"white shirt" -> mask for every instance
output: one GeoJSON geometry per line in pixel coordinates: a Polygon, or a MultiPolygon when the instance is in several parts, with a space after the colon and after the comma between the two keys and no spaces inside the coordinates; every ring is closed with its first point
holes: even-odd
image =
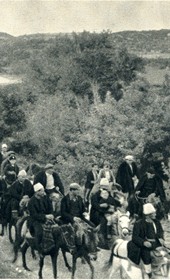
{"type": "Polygon", "coordinates": [[[54,179],[52,174],[46,173],[47,179],[46,188],[47,190],[50,189],[54,188],[54,179]]]}

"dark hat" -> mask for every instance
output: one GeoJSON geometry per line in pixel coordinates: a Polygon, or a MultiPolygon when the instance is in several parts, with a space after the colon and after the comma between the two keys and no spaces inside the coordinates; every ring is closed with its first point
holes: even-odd
{"type": "Polygon", "coordinates": [[[155,172],[154,168],[151,167],[147,169],[147,172],[151,174],[155,174],[155,172]]]}
{"type": "Polygon", "coordinates": [[[44,169],[46,170],[51,169],[55,168],[54,167],[54,165],[50,163],[48,163],[45,167],[44,169]]]}
{"type": "Polygon", "coordinates": [[[14,155],[10,155],[9,160],[16,159],[16,156],[14,155]]]}
{"type": "Polygon", "coordinates": [[[78,190],[80,187],[78,183],[71,183],[70,186],[70,190],[78,190]]]}
{"type": "Polygon", "coordinates": [[[16,179],[16,173],[15,172],[11,174],[7,174],[5,177],[5,181],[9,184],[12,184],[16,179]]]}

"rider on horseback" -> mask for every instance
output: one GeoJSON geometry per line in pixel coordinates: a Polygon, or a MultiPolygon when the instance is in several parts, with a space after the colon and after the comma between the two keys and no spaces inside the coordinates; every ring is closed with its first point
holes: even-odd
{"type": "Polygon", "coordinates": [[[76,241],[81,244],[81,236],[83,233],[84,229],[84,225],[92,227],[94,226],[90,221],[86,219],[87,215],[85,205],[82,198],[79,194],[80,187],[77,183],[73,183],[71,184],[70,185],[70,190],[68,194],[62,198],[61,203],[61,218],[62,220],[65,224],[70,223],[72,224],[76,232],[77,239],[76,241]]]}
{"type": "Polygon", "coordinates": [[[35,193],[31,198],[28,204],[28,210],[30,214],[29,218],[28,225],[30,232],[34,234],[36,246],[40,254],[42,252],[42,248],[43,230],[43,224],[45,224],[48,220],[48,222],[52,222],[54,218],[53,214],[52,204],[49,198],[45,193],[43,185],[40,183],[38,183],[34,185],[34,191],[35,193]]]}
{"type": "Polygon", "coordinates": [[[90,219],[96,226],[101,225],[101,230],[105,238],[110,238],[111,236],[111,231],[110,220],[109,218],[115,210],[116,206],[120,206],[119,200],[118,202],[115,198],[111,196],[110,191],[110,187],[109,182],[106,178],[102,178],[100,182],[100,187],[99,191],[92,196],[91,201],[91,205],[90,219]]]}
{"type": "Polygon", "coordinates": [[[143,211],[144,217],[136,222],[134,225],[132,237],[132,242],[131,240],[128,244],[128,258],[136,264],[139,265],[140,261],[141,260],[142,260],[144,265],[145,271],[150,279],[152,277],[151,260],[151,251],[155,250],[156,248],[161,246],[164,244],[163,235],[163,230],[160,222],[156,219],[155,220],[156,215],[156,211],[154,207],[151,203],[146,203],[143,207],[143,211]]]}

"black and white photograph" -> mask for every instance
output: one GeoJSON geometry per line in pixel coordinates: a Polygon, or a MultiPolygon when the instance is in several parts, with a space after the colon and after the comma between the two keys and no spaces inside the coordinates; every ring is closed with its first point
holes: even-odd
{"type": "Polygon", "coordinates": [[[170,279],[170,1],[148,1],[48,0],[0,0],[0,279],[166,279],[170,279]]]}

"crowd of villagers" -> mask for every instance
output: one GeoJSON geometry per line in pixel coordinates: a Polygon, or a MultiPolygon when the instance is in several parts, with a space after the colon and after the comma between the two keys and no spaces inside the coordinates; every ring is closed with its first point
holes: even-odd
{"type": "MultiPolygon", "coordinates": [[[[28,216],[28,220],[27,224],[30,234],[35,237],[36,244],[39,252],[42,252],[43,225],[47,223],[52,224],[56,223],[59,225],[65,224],[78,225],[78,228],[83,223],[87,224],[91,227],[100,227],[101,233],[105,240],[110,240],[115,233],[114,230],[117,215],[121,213],[128,213],[129,217],[135,221],[132,233],[132,241],[129,250],[129,257],[134,263],[139,263],[137,255],[142,259],[146,267],[148,275],[151,276],[150,264],[151,262],[150,251],[164,243],[164,233],[161,224],[162,219],[168,219],[168,215],[170,210],[169,193],[169,165],[166,166],[163,160],[155,162],[148,168],[143,176],[141,176],[133,155],[126,155],[117,170],[117,174],[113,174],[109,161],[104,161],[100,169],[97,162],[91,163],[91,169],[87,172],[85,186],[81,187],[78,183],[74,182],[70,183],[67,193],[60,177],[55,168],[54,164],[50,162],[43,167],[33,163],[23,169],[18,166],[16,153],[9,150],[7,144],[2,144],[0,156],[1,171],[0,188],[0,200],[1,220],[2,224],[26,215],[28,216]]],[[[5,234],[2,230],[1,235],[5,234]]]]}

